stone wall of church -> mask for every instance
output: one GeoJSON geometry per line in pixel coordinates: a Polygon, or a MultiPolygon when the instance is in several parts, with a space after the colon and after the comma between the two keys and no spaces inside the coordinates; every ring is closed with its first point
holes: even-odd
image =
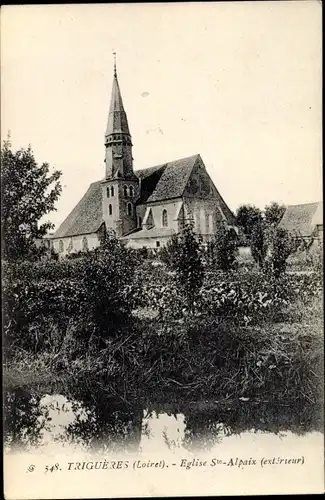
{"type": "Polygon", "coordinates": [[[198,161],[193,170],[187,184],[184,194],[184,210],[185,222],[193,221],[196,233],[207,236],[214,234],[223,222],[230,224],[229,215],[229,209],[225,210],[220,204],[222,200],[206,170],[203,162],[198,161]]]}
{"type": "Polygon", "coordinates": [[[210,199],[205,200],[192,198],[185,198],[184,200],[185,222],[190,222],[191,220],[194,224],[194,229],[196,233],[204,235],[213,235],[222,222],[222,216],[219,209],[219,206],[216,200],[210,199]]]}
{"type": "Polygon", "coordinates": [[[138,190],[138,180],[110,180],[102,183],[102,201],[103,219],[106,223],[106,227],[114,230],[118,236],[126,234],[136,227],[136,211],[135,202],[139,195],[138,190]]]}
{"type": "Polygon", "coordinates": [[[162,203],[158,202],[146,205],[141,205],[137,207],[137,215],[141,217],[142,224],[144,221],[144,219],[147,208],[151,209],[151,210],[153,224],[154,228],[171,229],[178,233],[179,229],[179,221],[177,218],[179,214],[180,205],[183,199],[179,198],[174,200],[167,200],[162,203]],[[165,210],[167,213],[167,218],[165,214],[165,220],[163,221],[163,214],[165,210]],[[163,222],[168,222],[165,226],[163,222]]]}
{"type": "Polygon", "coordinates": [[[133,181],[131,180],[125,180],[120,182],[119,189],[119,207],[120,219],[122,220],[122,224],[121,234],[126,234],[137,227],[136,211],[136,207],[135,203],[139,195],[139,184],[137,179],[133,181]]]}
{"type": "Polygon", "coordinates": [[[91,250],[99,246],[100,244],[99,233],[92,233],[92,234],[72,236],[72,237],[59,238],[51,239],[51,245],[54,251],[59,254],[59,256],[63,257],[71,253],[74,253],[88,249],[91,250]]]}
{"type": "Polygon", "coordinates": [[[144,204],[142,205],[137,205],[136,207],[137,223],[137,227],[140,228],[142,227],[142,223],[144,218],[147,206],[144,204]]]}
{"type": "Polygon", "coordinates": [[[162,247],[166,245],[170,238],[171,237],[166,237],[158,236],[160,237],[152,238],[129,238],[125,240],[126,246],[132,248],[137,249],[145,247],[158,250],[162,247]]]}

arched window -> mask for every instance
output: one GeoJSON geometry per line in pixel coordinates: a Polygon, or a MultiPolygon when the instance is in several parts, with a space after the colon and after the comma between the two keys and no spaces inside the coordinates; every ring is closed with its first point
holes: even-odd
{"type": "Polygon", "coordinates": [[[110,196],[110,189],[111,188],[107,187],[107,198],[111,197],[110,196]]]}
{"type": "Polygon", "coordinates": [[[200,219],[199,215],[196,210],[194,213],[194,231],[195,233],[199,233],[200,231],[200,219]]]}
{"type": "Polygon", "coordinates": [[[134,190],[133,186],[130,186],[129,189],[129,193],[130,197],[133,197],[134,195],[134,190]]]}
{"type": "Polygon", "coordinates": [[[82,249],[83,251],[87,251],[88,249],[88,241],[86,237],[83,237],[82,242],[82,249]]]}
{"type": "Polygon", "coordinates": [[[162,212],[162,225],[163,227],[167,227],[168,225],[168,216],[167,211],[165,208],[162,212]]]}
{"type": "Polygon", "coordinates": [[[131,216],[132,214],[132,205],[133,204],[129,203],[127,205],[127,212],[128,216],[131,216]]]}
{"type": "Polygon", "coordinates": [[[70,253],[73,249],[73,239],[71,238],[67,248],[67,252],[70,253]]]}
{"type": "Polygon", "coordinates": [[[60,240],[59,243],[59,251],[60,253],[64,251],[64,244],[63,240],[60,240]]]}
{"type": "Polygon", "coordinates": [[[124,186],[123,190],[124,188],[124,197],[127,197],[128,196],[127,187],[128,186],[124,186]]]}
{"type": "Polygon", "coordinates": [[[201,207],[199,216],[200,220],[199,225],[200,223],[200,231],[198,231],[202,234],[206,234],[206,218],[205,211],[203,207],[201,207]]]}
{"type": "Polygon", "coordinates": [[[109,215],[112,215],[112,206],[110,203],[108,209],[109,215]]]}
{"type": "Polygon", "coordinates": [[[114,188],[112,185],[111,190],[111,196],[114,197],[114,188]]]}
{"type": "Polygon", "coordinates": [[[211,235],[213,232],[213,216],[214,215],[210,214],[208,216],[208,231],[211,235]]]}

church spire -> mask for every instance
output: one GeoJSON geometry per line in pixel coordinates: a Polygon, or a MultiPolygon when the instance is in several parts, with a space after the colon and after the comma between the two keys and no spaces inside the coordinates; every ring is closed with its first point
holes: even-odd
{"type": "Polygon", "coordinates": [[[133,169],[132,144],[127,117],[124,107],[120,89],[118,81],[116,65],[116,53],[113,51],[114,59],[113,81],[111,97],[107,126],[105,136],[105,144],[106,152],[105,156],[106,170],[106,179],[117,177],[127,177],[134,176],[133,169]]]}
{"type": "Polygon", "coordinates": [[[116,54],[117,53],[113,52],[114,58],[114,71],[112,91],[111,96],[111,100],[105,138],[113,134],[123,134],[130,135],[126,113],[124,107],[120,90],[117,76],[116,61],[116,54]]]}

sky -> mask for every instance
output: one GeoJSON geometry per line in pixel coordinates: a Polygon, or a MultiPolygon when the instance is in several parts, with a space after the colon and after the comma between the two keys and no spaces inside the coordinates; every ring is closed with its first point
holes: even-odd
{"type": "Polygon", "coordinates": [[[321,63],[321,3],[315,0],[270,2],[42,5],[3,6],[1,14],[1,135],[3,140],[10,129],[13,149],[32,146],[36,159],[62,171],[63,191],[55,212],[48,217],[58,227],[87,190],[90,183],[104,177],[104,136],[108,114],[113,75],[113,50],[117,53],[118,76],[133,142],[134,169],[143,168],[199,153],[214,183],[232,211],[245,202],[262,208],[272,200],[287,204],[307,203],[320,200],[322,193],[321,92],[322,86],[321,63]]]}

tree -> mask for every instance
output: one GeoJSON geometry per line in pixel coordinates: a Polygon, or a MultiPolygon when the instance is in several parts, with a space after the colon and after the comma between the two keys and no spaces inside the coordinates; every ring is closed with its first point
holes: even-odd
{"type": "Polygon", "coordinates": [[[247,238],[250,240],[253,228],[256,224],[261,223],[263,218],[262,213],[260,209],[252,205],[243,205],[238,208],[236,216],[238,224],[242,229],[247,238]]]}
{"type": "Polygon", "coordinates": [[[270,255],[267,261],[267,268],[276,278],[285,272],[286,268],[287,260],[290,255],[295,252],[300,244],[299,239],[293,237],[284,229],[276,227],[270,232],[270,255]]]}
{"type": "Polygon", "coordinates": [[[270,205],[265,206],[264,213],[265,222],[269,225],[276,225],[279,223],[283,216],[286,209],[285,205],[281,205],[276,202],[271,202],[270,205]]]}
{"type": "MultiPolygon", "coordinates": [[[[174,253],[173,258],[172,266],[176,272],[177,279],[185,295],[189,309],[192,312],[196,296],[203,283],[204,275],[204,270],[201,245],[201,239],[195,235],[192,225],[189,224],[184,227],[178,238],[178,251],[174,253]]],[[[175,240],[173,243],[173,247],[175,250],[175,240]]]]}
{"type": "Polygon", "coordinates": [[[50,166],[46,163],[37,165],[31,147],[13,152],[9,138],[4,142],[1,154],[2,207],[1,212],[2,236],[2,254],[5,259],[13,260],[21,258],[27,258],[36,253],[35,240],[44,236],[48,230],[54,227],[50,222],[39,223],[43,216],[55,210],[55,203],[58,199],[62,190],[60,182],[61,172],[57,171],[50,172],[50,166]]]}
{"type": "Polygon", "coordinates": [[[216,259],[217,267],[222,270],[227,271],[234,268],[236,263],[236,252],[238,244],[237,237],[236,233],[233,228],[229,229],[223,225],[217,232],[215,236],[215,243],[216,259]]]}
{"type": "Polygon", "coordinates": [[[252,256],[259,266],[263,267],[264,263],[267,253],[268,245],[268,241],[266,229],[265,225],[263,223],[259,223],[254,226],[252,231],[251,238],[251,244],[250,244],[252,256]]]}

